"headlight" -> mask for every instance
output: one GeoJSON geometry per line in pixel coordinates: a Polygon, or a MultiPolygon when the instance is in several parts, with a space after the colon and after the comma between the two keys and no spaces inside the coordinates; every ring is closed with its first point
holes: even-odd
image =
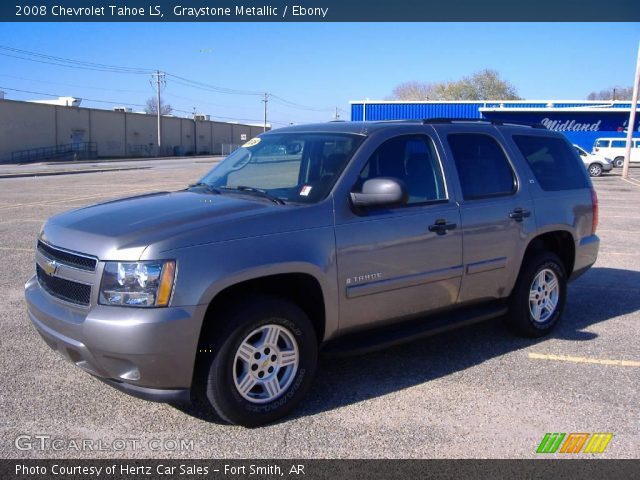
{"type": "Polygon", "coordinates": [[[171,296],[175,277],[176,265],[175,261],[165,261],[121,262],[107,262],[104,270],[100,292],[100,304],[107,305],[135,306],[140,307],[152,307],[167,306],[171,296]]]}

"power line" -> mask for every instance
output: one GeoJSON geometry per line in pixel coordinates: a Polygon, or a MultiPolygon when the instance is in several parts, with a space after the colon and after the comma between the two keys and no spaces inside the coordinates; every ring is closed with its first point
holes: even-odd
{"type": "Polygon", "coordinates": [[[87,70],[92,70],[106,72],[137,74],[148,74],[153,71],[148,69],[110,65],[92,62],[82,61],[38,53],[6,46],[0,45],[0,50],[12,52],[14,54],[0,53],[1,55],[28,61],[43,63],[72,68],[77,68],[87,70]]]}
{"type": "Polygon", "coordinates": [[[75,84],[71,84],[59,82],[54,82],[45,80],[29,78],[17,76],[6,74],[0,74],[0,76],[25,81],[29,81],[39,83],[64,86],[71,87],[88,89],[105,91],[127,93],[138,93],[142,94],[147,93],[140,90],[135,90],[117,89],[98,87],[88,86],[75,84]]]}
{"type": "MultiPolygon", "coordinates": [[[[53,97],[60,97],[63,95],[40,92],[12,88],[8,87],[0,86],[0,89],[18,92],[32,94],[37,95],[41,95],[53,97]]],[[[124,104],[128,105],[141,107],[145,107],[146,105],[132,103],[126,102],[118,102],[92,99],[83,97],[82,100],[99,103],[118,105],[122,105],[124,104]]]]}

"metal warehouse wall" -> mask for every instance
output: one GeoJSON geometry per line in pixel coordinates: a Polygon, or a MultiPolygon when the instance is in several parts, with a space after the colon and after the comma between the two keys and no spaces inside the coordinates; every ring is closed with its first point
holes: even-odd
{"type": "Polygon", "coordinates": [[[241,144],[263,132],[263,127],[210,121],[202,121],[166,116],[162,118],[162,129],[163,151],[157,152],[157,118],[153,115],[117,112],[106,110],[51,105],[9,100],[0,100],[0,160],[10,159],[12,152],[22,150],[81,142],[96,142],[99,157],[117,157],[161,155],[172,155],[175,151],[186,154],[200,153],[205,154],[215,154],[228,153],[229,144],[241,144]]]}
{"type": "MultiPolygon", "coordinates": [[[[563,101],[543,100],[541,101],[499,101],[477,102],[397,102],[371,101],[351,103],[351,121],[368,121],[437,118],[455,118],[478,119],[490,117],[506,121],[515,121],[520,120],[532,122],[540,122],[540,117],[548,116],[554,119],[571,117],[577,113],[561,110],[582,107],[589,107],[588,114],[592,116],[591,122],[596,118],[602,119],[613,116],[619,119],[618,126],[592,131],[562,131],[571,142],[591,151],[596,139],[602,137],[626,137],[624,122],[629,116],[626,112],[604,113],[603,108],[616,109],[630,109],[630,102],[583,101],[563,101]],[[489,109],[497,109],[490,112],[480,113],[480,108],[489,109]]],[[[633,135],[638,136],[636,131],[633,135]]]]}

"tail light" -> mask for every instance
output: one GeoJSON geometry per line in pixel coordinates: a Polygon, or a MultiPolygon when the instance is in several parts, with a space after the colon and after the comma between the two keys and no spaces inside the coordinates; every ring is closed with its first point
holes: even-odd
{"type": "Polygon", "coordinates": [[[591,188],[592,210],[592,234],[595,234],[598,225],[599,219],[599,208],[597,195],[595,189],[591,188]]]}

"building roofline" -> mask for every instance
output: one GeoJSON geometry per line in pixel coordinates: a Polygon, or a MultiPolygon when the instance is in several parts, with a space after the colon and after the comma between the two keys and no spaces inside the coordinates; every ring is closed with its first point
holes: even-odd
{"type": "Polygon", "coordinates": [[[529,103],[543,103],[547,104],[568,103],[575,103],[599,105],[602,104],[630,104],[631,100],[558,100],[554,99],[538,100],[532,100],[448,100],[407,101],[403,100],[351,100],[348,104],[435,104],[467,104],[490,103],[516,104],[529,103]]]}
{"type": "MultiPolygon", "coordinates": [[[[625,108],[612,108],[602,107],[600,108],[594,107],[521,107],[507,108],[491,107],[481,107],[477,110],[480,112],[585,112],[589,113],[600,112],[630,112],[630,106],[625,108]]],[[[640,106],[636,108],[640,112],[640,106]]]]}

